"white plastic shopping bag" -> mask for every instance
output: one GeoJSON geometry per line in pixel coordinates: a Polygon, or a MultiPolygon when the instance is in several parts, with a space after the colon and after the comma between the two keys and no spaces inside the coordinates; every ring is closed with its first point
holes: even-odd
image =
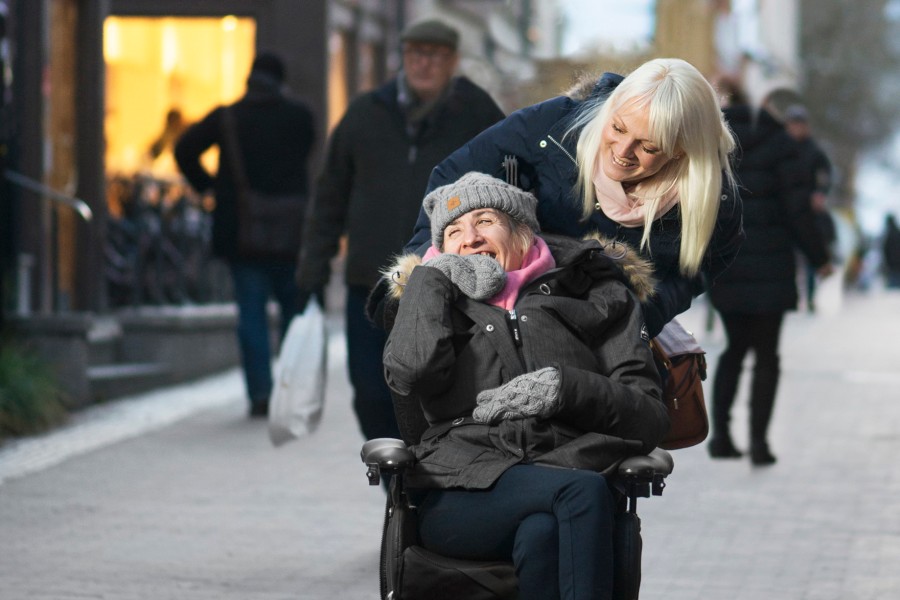
{"type": "Polygon", "coordinates": [[[830,276],[822,277],[817,276],[815,298],[816,312],[821,315],[830,317],[837,315],[841,312],[843,300],[843,273],[841,267],[835,264],[835,271],[830,276]]]}
{"type": "Polygon", "coordinates": [[[287,330],[275,368],[273,391],[270,400],[268,429],[271,441],[276,447],[292,440],[313,433],[321,421],[325,399],[327,342],[323,310],[315,300],[310,300],[304,312],[294,317],[287,330]]]}

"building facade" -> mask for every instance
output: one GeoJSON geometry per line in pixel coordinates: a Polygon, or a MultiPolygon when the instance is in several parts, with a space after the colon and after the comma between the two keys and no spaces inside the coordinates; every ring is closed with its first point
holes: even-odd
{"type": "MultiPolygon", "coordinates": [[[[194,197],[176,170],[170,149],[180,130],[218,104],[230,103],[240,97],[253,55],[260,50],[275,51],[286,61],[288,89],[312,108],[317,120],[319,147],[310,169],[315,176],[328,134],[354,96],[383,82],[400,68],[399,33],[412,20],[434,15],[461,29],[461,71],[490,91],[507,110],[515,109],[517,84],[533,75],[532,55],[553,45],[552,36],[538,40],[536,26],[554,18],[543,5],[539,11],[529,1],[275,0],[0,0],[0,55],[2,166],[0,181],[0,261],[3,328],[12,327],[15,335],[40,339],[36,347],[56,365],[64,380],[82,380],[69,387],[78,404],[91,395],[85,373],[91,369],[91,341],[108,337],[130,363],[157,363],[166,353],[167,338],[136,342],[129,332],[196,331],[210,326],[196,310],[165,311],[170,327],[163,327],[159,310],[141,323],[134,310],[150,305],[167,307],[228,299],[227,278],[209,282],[215,264],[191,269],[193,253],[158,232],[169,226],[177,234],[195,227],[193,242],[202,242],[202,221],[212,199],[194,197]],[[142,356],[142,347],[158,349],[142,356]]],[[[231,364],[236,357],[230,350],[198,370],[214,370],[231,364]]],[[[228,316],[213,319],[221,329],[231,328],[228,316]]],[[[213,169],[217,158],[213,149],[207,158],[213,169]]]]}

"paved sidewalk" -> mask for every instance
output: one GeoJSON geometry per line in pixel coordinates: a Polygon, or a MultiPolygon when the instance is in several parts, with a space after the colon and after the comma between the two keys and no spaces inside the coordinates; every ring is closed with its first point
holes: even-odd
{"type": "Polygon", "coordinates": [[[247,419],[240,376],[237,370],[192,384],[134,397],[89,411],[63,430],[0,449],[0,553],[0,598],[12,600],[185,600],[366,599],[378,597],[377,564],[385,496],[379,487],[369,487],[359,455],[362,439],[351,410],[343,334],[332,321],[329,345],[329,380],[324,418],[316,434],[275,449],[268,439],[265,421],[247,419]]]}
{"type": "MultiPolygon", "coordinates": [[[[644,581],[641,598],[757,600],[894,600],[900,597],[900,473],[897,462],[900,448],[900,293],[877,292],[845,298],[839,310],[829,306],[822,316],[791,312],[782,337],[782,373],[770,440],[779,463],[771,467],[753,468],[748,461],[709,460],[704,446],[674,451],[676,466],[664,496],[639,503],[644,527],[644,581]]],[[[705,312],[693,309],[686,320],[710,353],[710,376],[705,385],[708,401],[717,357],[723,346],[721,327],[705,332],[705,312]]],[[[747,385],[750,372],[745,370],[741,391],[733,414],[732,429],[739,447],[746,448],[748,422],[747,385]]]]}
{"type": "MultiPolygon", "coordinates": [[[[377,599],[377,560],[383,498],[380,488],[367,486],[358,454],[361,441],[350,406],[342,334],[333,324],[327,404],[322,426],[313,436],[276,449],[268,441],[264,423],[245,418],[238,372],[118,402],[84,414],[68,429],[0,448],[0,594],[3,600],[38,599],[334,599],[377,599]]],[[[779,464],[768,468],[752,468],[747,461],[711,461],[703,446],[675,451],[676,466],[664,496],[639,502],[644,528],[644,573],[641,599],[784,600],[884,600],[900,598],[900,480],[895,460],[900,450],[900,292],[847,297],[840,308],[823,306],[821,315],[791,314],[782,341],[783,375],[770,439],[779,464]]],[[[709,354],[711,373],[722,346],[721,328],[705,331],[706,308],[700,301],[681,321],[697,334],[709,354]]],[[[746,445],[746,390],[734,410],[734,434],[740,446],[746,445]]]]}

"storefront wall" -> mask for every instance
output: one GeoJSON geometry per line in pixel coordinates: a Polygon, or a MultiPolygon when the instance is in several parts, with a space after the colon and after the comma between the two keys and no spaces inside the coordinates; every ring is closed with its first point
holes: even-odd
{"type": "MultiPolygon", "coordinates": [[[[328,133],[356,94],[379,85],[397,69],[397,30],[402,26],[408,5],[402,0],[104,0],[13,0],[15,23],[15,138],[13,146],[14,169],[63,194],[83,199],[95,215],[91,223],[80,219],[74,213],[32,192],[16,191],[15,216],[17,235],[12,252],[32,258],[26,302],[7,302],[6,308],[18,303],[20,314],[49,314],[72,311],[107,312],[111,308],[106,291],[104,247],[109,217],[108,175],[124,164],[132,169],[144,159],[138,155],[151,139],[150,129],[160,133],[171,100],[186,100],[185,121],[200,117],[205,111],[182,96],[177,77],[159,83],[163,98],[142,118],[131,147],[121,152],[117,120],[125,107],[109,103],[109,90],[128,76],[127,70],[108,68],[109,41],[104,30],[110,20],[135,18],[176,22],[191,18],[222,22],[230,15],[240,24],[250,23],[253,51],[268,50],[278,52],[286,60],[288,88],[311,107],[318,121],[319,146],[310,166],[313,175],[318,171],[328,133]]],[[[243,87],[249,56],[235,62],[230,88],[243,87]]],[[[176,57],[166,57],[170,76],[180,72],[176,57]]],[[[17,297],[17,280],[9,286],[17,297]]]]}
{"type": "MultiPolygon", "coordinates": [[[[104,283],[104,244],[108,212],[106,188],[106,67],[104,59],[104,25],[108,17],[196,17],[221,18],[230,15],[254,22],[255,50],[273,50],[285,58],[290,88],[316,113],[321,132],[326,130],[328,1],[322,0],[191,0],[41,0],[16,2],[16,122],[15,167],[25,175],[63,193],[84,199],[94,212],[93,222],[85,223],[33,193],[17,192],[19,232],[15,252],[32,257],[35,265],[29,273],[28,298],[22,312],[44,314],[68,310],[105,312],[108,308],[104,283]]],[[[243,84],[247,65],[238,78],[243,84]]]]}

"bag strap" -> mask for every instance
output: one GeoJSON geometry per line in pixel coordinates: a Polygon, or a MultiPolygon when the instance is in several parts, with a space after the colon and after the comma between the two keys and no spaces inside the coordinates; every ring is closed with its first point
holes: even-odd
{"type": "Polygon", "coordinates": [[[224,106],[222,112],[222,130],[224,139],[230,151],[226,152],[229,156],[234,179],[241,198],[250,188],[244,168],[243,158],[238,140],[235,120],[232,106],[224,106]]]}
{"type": "Polygon", "coordinates": [[[650,347],[655,359],[663,365],[667,370],[671,370],[672,366],[672,362],[666,352],[662,349],[661,345],[657,342],[656,338],[652,338],[649,343],[650,347]]]}

